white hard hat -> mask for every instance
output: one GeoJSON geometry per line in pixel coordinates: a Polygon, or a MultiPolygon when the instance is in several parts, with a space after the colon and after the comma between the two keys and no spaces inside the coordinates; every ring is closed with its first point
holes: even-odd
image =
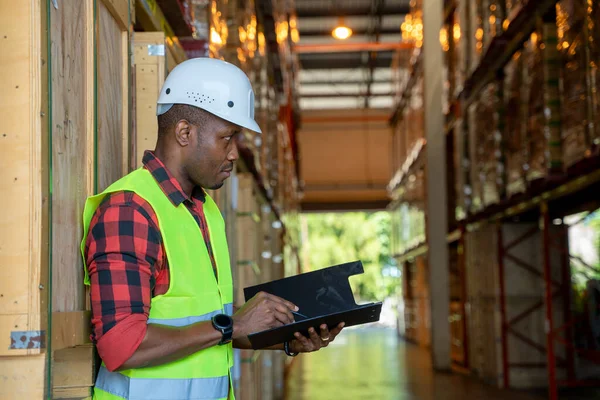
{"type": "Polygon", "coordinates": [[[202,57],[189,59],[177,65],[166,78],[157,101],[157,116],[169,110],[173,104],[185,104],[195,106],[237,125],[258,133],[262,133],[260,128],[254,119],[254,93],[250,81],[244,72],[233,64],[215,58],[202,57]]]}

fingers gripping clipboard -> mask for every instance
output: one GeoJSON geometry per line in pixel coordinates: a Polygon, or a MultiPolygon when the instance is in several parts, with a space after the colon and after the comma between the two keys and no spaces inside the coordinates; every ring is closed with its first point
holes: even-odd
{"type": "Polygon", "coordinates": [[[362,261],[356,261],[265,283],[245,288],[244,292],[245,300],[249,300],[258,293],[262,291],[278,296],[291,302],[300,307],[298,312],[307,318],[296,315],[294,323],[248,335],[253,349],[262,349],[294,339],[294,333],[299,332],[308,338],[308,328],[313,327],[319,332],[321,324],[326,324],[330,330],[343,321],[346,327],[379,321],[382,306],[381,302],[357,305],[350,286],[349,277],[355,275],[364,273],[362,261]]]}

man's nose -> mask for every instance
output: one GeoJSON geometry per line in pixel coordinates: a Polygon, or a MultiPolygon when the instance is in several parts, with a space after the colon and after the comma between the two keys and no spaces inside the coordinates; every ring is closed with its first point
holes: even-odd
{"type": "Polygon", "coordinates": [[[238,160],[239,156],[238,145],[236,142],[234,142],[231,150],[228,155],[227,159],[232,162],[238,160]]]}

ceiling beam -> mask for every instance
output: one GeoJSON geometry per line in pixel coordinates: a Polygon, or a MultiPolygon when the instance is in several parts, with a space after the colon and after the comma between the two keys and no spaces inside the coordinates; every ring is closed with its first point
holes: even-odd
{"type": "Polygon", "coordinates": [[[387,191],[387,183],[381,183],[377,184],[364,182],[366,183],[348,184],[350,183],[321,183],[313,184],[307,183],[303,188],[304,192],[332,191],[387,191]]]}
{"type": "Polygon", "coordinates": [[[415,44],[404,42],[392,43],[363,42],[365,43],[345,43],[323,44],[297,44],[293,47],[298,54],[317,53],[326,53],[349,52],[369,51],[373,52],[382,51],[390,51],[406,49],[412,49],[415,44]]]}
{"type": "Polygon", "coordinates": [[[347,114],[343,115],[316,116],[304,115],[303,114],[302,119],[303,124],[320,123],[318,124],[329,123],[333,123],[335,124],[351,122],[386,122],[389,120],[389,116],[386,114],[364,115],[360,115],[347,114]]]}
{"type": "Polygon", "coordinates": [[[389,204],[389,199],[381,199],[383,200],[347,202],[301,202],[300,207],[303,212],[322,212],[326,211],[331,212],[356,211],[371,210],[369,211],[385,210],[389,204]]]}
{"type": "MultiPolygon", "coordinates": [[[[364,84],[364,80],[329,80],[325,81],[325,80],[320,79],[318,80],[300,80],[300,84],[303,86],[316,86],[321,85],[325,86],[334,85],[359,85],[364,84]]],[[[377,79],[373,80],[373,84],[391,84],[394,82],[390,79],[377,79]]],[[[389,120],[389,115],[387,117],[389,120]]]]}
{"type": "MultiPolygon", "coordinates": [[[[354,7],[331,7],[320,9],[304,9],[301,2],[296,2],[296,14],[298,18],[307,18],[330,17],[339,17],[342,13],[345,17],[358,16],[364,16],[369,14],[371,10],[371,5],[354,7]]],[[[409,4],[388,4],[383,9],[383,15],[405,15],[409,13],[410,9],[409,4]]]]}
{"type": "MultiPolygon", "coordinates": [[[[346,52],[342,53],[337,53],[333,54],[329,53],[305,53],[299,54],[299,60],[302,68],[306,70],[313,69],[353,69],[363,67],[362,57],[360,52],[350,53],[352,52],[346,52]]],[[[391,66],[393,54],[391,52],[381,51],[375,62],[375,66],[378,68],[390,68],[391,66]]]]}
{"type": "Polygon", "coordinates": [[[299,98],[330,98],[351,97],[382,97],[395,96],[394,92],[378,93],[337,93],[334,92],[330,93],[299,93],[299,98]]]}

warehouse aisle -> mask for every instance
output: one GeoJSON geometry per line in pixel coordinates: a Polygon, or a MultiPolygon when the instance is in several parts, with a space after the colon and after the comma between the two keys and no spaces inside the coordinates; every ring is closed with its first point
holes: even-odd
{"type": "Polygon", "coordinates": [[[394,329],[375,328],[347,329],[330,347],[323,351],[300,357],[292,367],[287,385],[287,400],[329,400],[333,399],[356,400],[368,399],[377,400],[451,400],[477,399],[496,400],[502,399],[521,400],[533,400],[545,398],[520,393],[498,390],[458,374],[437,374],[432,371],[429,354],[425,350],[397,339],[394,329]]]}

